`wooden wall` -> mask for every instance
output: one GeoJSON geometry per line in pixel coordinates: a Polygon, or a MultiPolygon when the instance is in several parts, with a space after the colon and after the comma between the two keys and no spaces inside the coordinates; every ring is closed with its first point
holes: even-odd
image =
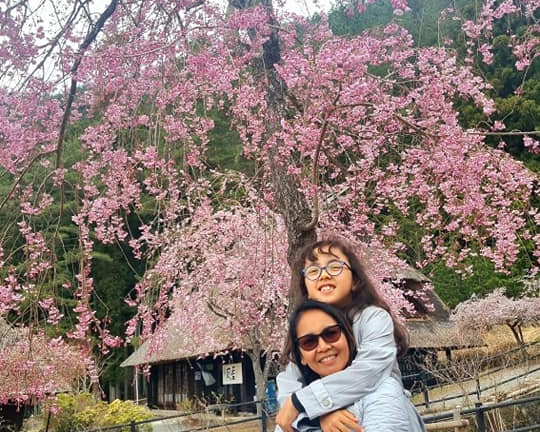
{"type": "Polygon", "coordinates": [[[210,404],[217,402],[216,395],[225,403],[252,402],[255,394],[255,382],[250,357],[238,353],[232,353],[225,357],[209,358],[196,360],[192,359],[185,359],[172,362],[156,364],[151,367],[150,381],[148,387],[148,406],[164,409],[179,409],[184,401],[198,399],[210,404]],[[222,365],[226,363],[235,363],[242,362],[243,384],[222,385],[222,365]],[[211,374],[216,382],[212,385],[205,385],[201,372],[201,369],[211,374]]]}

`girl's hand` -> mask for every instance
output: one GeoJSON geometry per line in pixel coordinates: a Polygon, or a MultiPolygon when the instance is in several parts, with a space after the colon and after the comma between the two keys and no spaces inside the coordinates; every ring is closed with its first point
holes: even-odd
{"type": "Polygon", "coordinates": [[[292,428],[292,424],[299,414],[298,410],[294,406],[290,396],[283,405],[278,412],[276,416],[276,424],[285,432],[294,432],[294,429],[292,428]]]}
{"type": "Polygon", "coordinates": [[[348,432],[353,431],[360,432],[364,432],[364,428],[359,424],[357,419],[352,413],[345,409],[341,409],[327,414],[320,417],[320,425],[323,432],[348,432]]]}

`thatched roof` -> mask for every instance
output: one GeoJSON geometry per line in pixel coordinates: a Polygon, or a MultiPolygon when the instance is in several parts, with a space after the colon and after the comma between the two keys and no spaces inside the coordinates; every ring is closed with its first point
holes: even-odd
{"type": "Polygon", "coordinates": [[[397,283],[400,281],[405,283],[404,290],[409,291],[422,291],[427,301],[431,306],[431,308],[426,308],[418,301],[412,298],[408,298],[414,305],[419,314],[428,316],[438,320],[448,320],[450,315],[450,311],[433,289],[429,286],[426,290],[426,284],[431,284],[431,280],[420,271],[394,256],[388,250],[369,250],[364,252],[364,259],[367,265],[368,270],[377,266],[378,262],[383,258],[390,273],[384,279],[397,283]]]}
{"type": "MultiPolygon", "coordinates": [[[[199,357],[230,350],[235,347],[223,331],[220,336],[211,338],[205,337],[198,338],[194,337],[191,332],[178,328],[166,328],[166,335],[161,346],[156,346],[151,338],[146,341],[119,366],[124,367],[135,366],[149,363],[151,364],[174,361],[180,359],[194,359],[199,357]]],[[[220,321],[219,317],[215,316],[214,321],[220,321]]]]}
{"type": "Polygon", "coordinates": [[[431,282],[431,280],[421,272],[396,256],[386,249],[371,248],[361,251],[361,260],[366,264],[368,270],[377,268],[382,260],[385,262],[385,269],[390,273],[386,275],[388,279],[399,280],[410,280],[423,283],[424,282],[431,282]]]}
{"type": "Polygon", "coordinates": [[[7,323],[4,319],[0,317],[0,351],[14,344],[21,336],[21,332],[7,323]]]}
{"type": "Polygon", "coordinates": [[[180,359],[195,359],[226,352],[230,350],[239,349],[249,350],[251,347],[246,337],[239,337],[237,332],[231,329],[231,323],[223,317],[213,312],[208,306],[200,310],[196,318],[182,313],[172,315],[163,325],[160,329],[149,338],[121,364],[122,367],[169,362],[180,359]],[[198,322],[197,327],[193,329],[193,320],[198,322]]]}
{"type": "Polygon", "coordinates": [[[423,283],[427,282],[428,283],[432,281],[420,271],[406,264],[398,266],[394,266],[394,274],[390,276],[396,279],[416,281],[417,282],[423,283]]]}
{"type": "Polygon", "coordinates": [[[483,344],[474,334],[465,334],[459,330],[455,323],[448,320],[436,320],[428,318],[419,320],[411,319],[406,321],[406,325],[409,332],[411,348],[438,349],[438,350],[462,348],[476,346],[483,344]]]}
{"type": "MultiPolygon", "coordinates": [[[[204,339],[200,344],[186,332],[170,332],[163,347],[149,354],[150,344],[149,340],[144,343],[121,364],[122,367],[133,367],[138,365],[171,362],[181,359],[195,359],[201,356],[224,352],[235,348],[230,344],[213,344],[204,339]]],[[[465,335],[459,332],[454,322],[446,320],[434,320],[428,319],[411,319],[406,321],[406,326],[409,331],[410,341],[410,348],[436,349],[440,350],[460,348],[468,346],[477,346],[482,343],[472,335],[465,335]]]]}

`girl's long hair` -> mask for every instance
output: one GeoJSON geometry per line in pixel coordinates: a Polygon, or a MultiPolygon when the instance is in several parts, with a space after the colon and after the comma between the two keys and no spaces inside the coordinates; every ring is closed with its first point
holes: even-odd
{"type": "Polygon", "coordinates": [[[356,343],[351,324],[345,315],[343,311],[329,304],[313,300],[306,300],[295,309],[289,318],[289,328],[285,347],[281,358],[295,363],[298,367],[302,375],[303,380],[306,385],[321,377],[313,371],[307,366],[302,364],[302,358],[300,349],[297,341],[298,337],[297,330],[298,322],[303,313],[309,310],[320,310],[332,317],[341,328],[346,338],[349,349],[349,358],[347,366],[351,364],[356,354],[357,350],[356,343]]]}
{"type": "Polygon", "coordinates": [[[351,300],[348,304],[344,306],[343,310],[347,317],[352,322],[356,314],[371,305],[377,306],[387,311],[392,318],[394,329],[394,335],[399,356],[407,351],[408,345],[408,333],[405,327],[395,319],[390,308],[368,276],[364,265],[355,253],[353,247],[340,238],[326,238],[307,245],[300,253],[292,268],[293,273],[291,291],[291,298],[296,299],[296,303],[293,307],[308,299],[307,294],[307,288],[302,273],[306,260],[314,262],[317,258],[317,255],[329,253],[339,258],[335,253],[336,248],[346,256],[350,264],[353,278],[353,283],[351,300]]]}

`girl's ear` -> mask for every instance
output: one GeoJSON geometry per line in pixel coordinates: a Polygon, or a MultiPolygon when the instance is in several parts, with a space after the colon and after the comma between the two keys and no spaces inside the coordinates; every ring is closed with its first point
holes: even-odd
{"type": "Polygon", "coordinates": [[[307,366],[307,364],[304,359],[302,355],[301,360],[301,364],[305,366],[307,366]]]}

